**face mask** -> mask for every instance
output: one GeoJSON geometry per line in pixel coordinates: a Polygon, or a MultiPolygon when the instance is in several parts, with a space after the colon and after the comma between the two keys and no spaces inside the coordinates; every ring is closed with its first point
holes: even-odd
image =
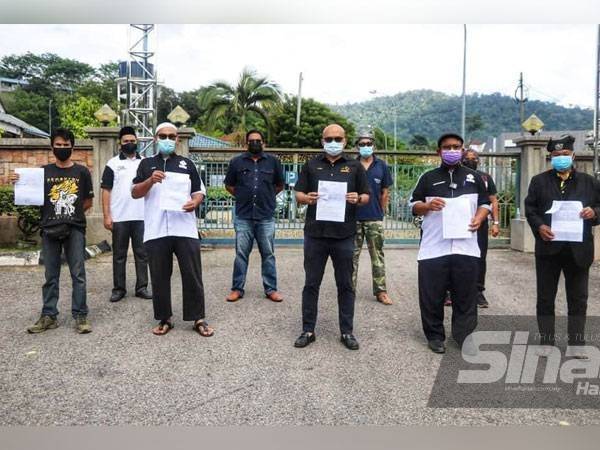
{"type": "Polygon", "coordinates": [[[362,157],[366,158],[371,156],[373,153],[373,146],[366,146],[364,147],[359,147],[359,152],[361,156],[362,157]]]}
{"type": "Polygon", "coordinates": [[[563,171],[569,169],[572,165],[573,159],[571,155],[561,155],[559,156],[555,156],[551,158],[551,164],[554,169],[558,171],[563,171]]]}
{"type": "Polygon", "coordinates": [[[466,159],[467,160],[463,160],[462,164],[467,167],[471,169],[476,170],[478,166],[478,162],[474,160],[466,159]]]}
{"type": "Polygon", "coordinates": [[[176,143],[175,140],[166,139],[162,139],[157,141],[158,151],[163,155],[168,155],[172,154],[175,150],[176,143]]]}
{"type": "Polygon", "coordinates": [[[121,145],[121,151],[127,155],[132,155],[136,152],[137,148],[137,143],[127,143],[121,145]]]}
{"type": "Polygon", "coordinates": [[[453,166],[460,162],[462,157],[462,150],[441,150],[441,158],[444,163],[449,166],[453,166]]]}
{"type": "Polygon", "coordinates": [[[56,158],[62,162],[66,161],[67,160],[71,157],[72,153],[72,148],[60,148],[56,147],[54,148],[53,149],[53,153],[56,158]]]}
{"type": "Polygon", "coordinates": [[[332,156],[337,156],[341,154],[343,150],[343,143],[341,142],[337,142],[333,141],[329,143],[325,142],[323,147],[325,152],[329,155],[332,156]]]}
{"type": "Polygon", "coordinates": [[[263,146],[261,143],[251,142],[248,145],[248,151],[253,154],[257,154],[262,152],[263,150],[263,146]]]}

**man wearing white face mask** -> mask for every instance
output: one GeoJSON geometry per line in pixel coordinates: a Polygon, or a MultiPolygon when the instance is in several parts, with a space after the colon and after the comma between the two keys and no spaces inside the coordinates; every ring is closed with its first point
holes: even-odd
{"type": "Polygon", "coordinates": [[[140,162],[136,176],[133,181],[132,198],[145,198],[144,219],[144,242],[148,256],[152,283],[154,316],[160,323],[152,330],[155,335],[164,335],[173,328],[171,302],[171,277],[173,266],[173,254],[177,257],[182,279],[183,321],[193,321],[193,329],[202,336],[212,336],[214,332],[205,319],[205,303],[200,254],[200,245],[195,212],[204,198],[206,190],[193,162],[189,159],[176,154],[177,128],[173,124],[166,122],[157,126],[155,134],[155,143],[159,153],[155,156],[144,159],[140,162]],[[185,194],[188,200],[181,205],[181,210],[164,209],[161,199],[162,189],[167,189],[163,182],[171,176],[175,179],[184,180],[187,176],[187,186],[185,194]]]}
{"type": "Polygon", "coordinates": [[[353,334],[353,322],[355,294],[352,285],[354,238],[356,231],[356,206],[368,203],[370,190],[365,170],[358,160],[344,156],[343,151],[346,142],[345,131],[340,125],[332,124],[324,128],[322,135],[323,154],[311,160],[304,165],[295,188],[297,203],[308,205],[304,231],[304,256],[305,284],[302,295],[303,332],[295,342],[295,347],[305,347],[315,341],[315,331],[319,290],[327,261],[331,257],[334,269],[338,295],[339,322],[342,342],[348,349],[357,350],[359,345],[353,334]],[[324,220],[317,220],[317,203],[321,195],[319,186],[321,182],[345,183],[346,190],[344,216],[344,221],[324,220]]]}

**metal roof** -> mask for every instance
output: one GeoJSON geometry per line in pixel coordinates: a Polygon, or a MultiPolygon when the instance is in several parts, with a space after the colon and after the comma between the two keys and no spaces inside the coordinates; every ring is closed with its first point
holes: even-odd
{"type": "Polygon", "coordinates": [[[193,137],[189,142],[189,148],[227,148],[233,147],[231,143],[216,138],[197,133],[193,137]]]}
{"type": "Polygon", "coordinates": [[[0,112],[0,123],[4,122],[11,125],[21,129],[25,133],[31,135],[46,138],[50,136],[47,132],[43,131],[12,115],[0,112]]]}

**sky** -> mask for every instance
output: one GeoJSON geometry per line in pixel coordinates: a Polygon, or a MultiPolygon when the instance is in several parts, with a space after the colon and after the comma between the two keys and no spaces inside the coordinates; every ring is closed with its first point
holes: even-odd
{"type": "MultiPolygon", "coordinates": [[[[180,24],[176,25],[157,25],[150,45],[156,52],[155,60],[159,81],[178,91],[189,90],[221,80],[235,82],[244,67],[248,66],[276,81],[286,93],[297,93],[299,72],[303,73],[302,95],[330,104],[362,101],[381,95],[389,95],[415,89],[430,89],[459,96],[462,90],[463,26],[458,24],[426,25],[399,24],[305,25],[202,25],[180,24]]],[[[594,107],[597,25],[491,25],[467,25],[467,93],[499,93],[514,96],[520,72],[524,73],[529,98],[555,102],[565,106],[594,107]]],[[[11,54],[50,52],[94,65],[126,59],[130,34],[129,25],[4,25],[0,26],[0,57],[11,54]]]]}

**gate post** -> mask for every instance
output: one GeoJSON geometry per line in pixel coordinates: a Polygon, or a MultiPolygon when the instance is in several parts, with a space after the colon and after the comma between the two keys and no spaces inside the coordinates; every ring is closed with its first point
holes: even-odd
{"type": "Polygon", "coordinates": [[[524,136],[515,140],[515,145],[521,149],[520,156],[520,179],[518,180],[520,197],[518,200],[519,216],[511,220],[511,249],[526,252],[534,252],[535,240],[533,234],[525,217],[524,200],[527,194],[529,185],[532,177],[546,170],[547,166],[546,156],[547,156],[546,148],[549,138],[538,136],[524,136]]]}

